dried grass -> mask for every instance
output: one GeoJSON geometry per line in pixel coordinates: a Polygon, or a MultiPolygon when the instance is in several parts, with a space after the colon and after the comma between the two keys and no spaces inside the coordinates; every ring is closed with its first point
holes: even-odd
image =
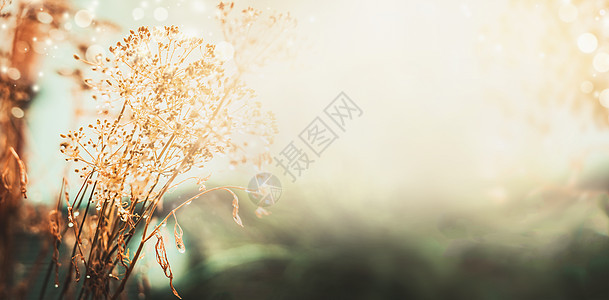
{"type": "MultiPolygon", "coordinates": [[[[1,0],[0,5],[0,20],[2,24],[0,54],[0,151],[0,298],[26,298],[28,286],[36,276],[38,268],[33,268],[19,283],[13,272],[15,261],[13,253],[18,245],[16,236],[24,233],[37,234],[44,238],[38,260],[46,255],[50,244],[61,239],[60,224],[60,213],[56,210],[51,211],[48,217],[41,213],[42,207],[37,207],[26,201],[28,180],[27,165],[24,155],[26,144],[26,118],[28,108],[37,90],[35,86],[38,76],[40,61],[45,55],[33,47],[37,40],[51,40],[50,31],[62,32],[63,28],[63,14],[72,12],[72,7],[63,0],[29,1],[10,0],[1,0]],[[37,16],[41,12],[51,18],[51,22],[41,22],[37,16]],[[51,236],[51,241],[47,240],[46,236],[51,236]]],[[[71,41],[85,45],[75,36],[71,41]]],[[[59,254],[55,250],[52,256],[56,262],[59,254]]]]}
{"type": "MultiPolygon", "coordinates": [[[[201,192],[175,207],[157,224],[151,227],[154,214],[160,211],[167,192],[184,182],[176,182],[176,178],[196,172],[216,156],[225,155],[231,158],[231,164],[246,163],[260,164],[269,160],[269,152],[251,153],[236,141],[240,134],[258,137],[264,145],[270,145],[277,130],[272,113],[262,110],[260,103],[254,102],[254,93],[242,81],[242,74],[256,66],[261,66],[280,53],[288,31],[295,23],[289,15],[281,14],[263,17],[261,12],[251,8],[243,9],[235,18],[234,5],[220,3],[218,17],[227,41],[234,46],[234,59],[226,58],[215,45],[207,44],[201,39],[184,35],[174,26],[155,28],[139,27],[110,49],[110,57],[97,56],[92,62],[75,55],[76,59],[90,66],[92,72],[84,82],[94,93],[93,97],[98,103],[100,116],[95,122],[63,135],[61,151],[77,167],[73,170],[82,180],[79,191],[74,198],[69,197],[65,188],[64,201],[67,211],[64,232],[69,232],[74,241],[61,297],[76,289],[84,273],[78,298],[119,298],[143,253],[143,245],[153,237],[157,238],[155,249],[157,263],[163,270],[176,297],[181,298],[173,284],[174,277],[159,228],[167,223],[169,216],[174,218],[174,238],[178,252],[185,252],[183,233],[176,213],[187,204],[210,192],[224,190],[232,195],[232,217],[239,226],[244,226],[239,214],[239,198],[233,190],[246,190],[239,186],[204,187],[209,176],[194,176],[201,187],[201,192]],[[128,246],[135,237],[138,246],[128,246]]],[[[58,211],[53,214],[52,226],[59,228],[58,211]]]]}

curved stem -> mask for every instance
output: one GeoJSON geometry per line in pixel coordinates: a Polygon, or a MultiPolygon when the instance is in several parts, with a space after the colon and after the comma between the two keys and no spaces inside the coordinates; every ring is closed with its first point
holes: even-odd
{"type": "Polygon", "coordinates": [[[201,196],[209,192],[217,190],[225,190],[230,192],[234,196],[235,194],[229,189],[235,189],[246,190],[246,188],[237,186],[221,186],[223,187],[218,187],[203,191],[185,201],[169,212],[166,216],[152,231],[149,236],[143,238],[144,242],[152,238],[159,229],[167,220],[172,214],[175,216],[175,212],[192,201],[201,196]]]}

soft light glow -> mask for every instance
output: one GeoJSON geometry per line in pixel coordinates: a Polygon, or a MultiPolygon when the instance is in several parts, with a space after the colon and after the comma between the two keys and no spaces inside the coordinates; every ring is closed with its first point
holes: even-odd
{"type": "Polygon", "coordinates": [[[132,16],[134,20],[139,20],[145,17],[145,13],[143,9],[138,7],[139,8],[135,8],[132,12],[132,16]]]}
{"type": "Polygon", "coordinates": [[[570,3],[564,3],[559,9],[559,17],[562,21],[570,23],[576,20],[578,15],[578,11],[577,7],[570,3]]]}
{"type": "Polygon", "coordinates": [[[93,16],[89,11],[85,10],[80,10],[75,14],[74,19],[76,25],[82,28],[88,27],[92,22],[93,18],[93,16]]]}
{"type": "Polygon", "coordinates": [[[193,9],[198,12],[204,12],[206,7],[205,8],[205,3],[204,5],[203,1],[195,0],[197,1],[193,1],[192,4],[193,9]]]}
{"type": "Polygon", "coordinates": [[[159,7],[155,9],[153,14],[156,21],[165,21],[168,17],[168,10],[162,7],[159,7]]]}
{"type": "Polygon", "coordinates": [[[214,53],[221,61],[227,61],[233,58],[234,53],[234,49],[232,45],[230,43],[226,42],[221,42],[217,44],[215,48],[214,53]]]}
{"type": "Polygon", "coordinates": [[[580,35],[577,41],[578,46],[581,51],[585,53],[590,53],[596,50],[596,49],[598,45],[598,41],[595,35],[591,33],[585,33],[581,35],[580,35]]]}
{"type": "Polygon", "coordinates": [[[604,52],[599,52],[601,53],[596,54],[593,61],[593,65],[595,70],[602,73],[605,72],[609,71],[609,54],[604,52]]]}
{"type": "Polygon", "coordinates": [[[606,89],[602,91],[599,96],[599,100],[602,106],[609,108],[609,89],[606,89]]]}
{"type": "Polygon", "coordinates": [[[585,81],[581,83],[580,88],[582,92],[588,94],[592,92],[594,88],[594,85],[589,81],[585,81]]]}

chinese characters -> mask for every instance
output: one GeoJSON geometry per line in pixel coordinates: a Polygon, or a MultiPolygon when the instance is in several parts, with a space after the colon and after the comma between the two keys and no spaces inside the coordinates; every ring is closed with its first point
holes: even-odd
{"type": "Polygon", "coordinates": [[[331,144],[339,138],[336,132],[336,127],[344,133],[348,122],[352,121],[354,118],[362,116],[363,112],[357,104],[342,91],[327,107],[323,110],[325,114],[315,117],[298,135],[300,143],[296,144],[293,139],[279,153],[274,159],[276,166],[281,167],[284,175],[289,175],[294,183],[298,177],[302,177],[303,171],[308,169],[311,164],[315,162],[312,157],[321,157],[321,155],[331,144]],[[307,147],[301,147],[297,144],[303,144],[307,147]],[[334,128],[328,125],[332,124],[334,128]]]}

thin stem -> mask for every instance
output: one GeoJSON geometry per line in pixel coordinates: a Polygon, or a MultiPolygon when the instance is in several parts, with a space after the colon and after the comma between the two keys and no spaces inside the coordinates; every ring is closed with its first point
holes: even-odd
{"type": "Polygon", "coordinates": [[[175,215],[175,212],[184,206],[189,204],[190,202],[207,193],[217,190],[225,190],[231,192],[232,195],[235,195],[228,189],[233,189],[246,190],[246,188],[238,186],[220,186],[222,187],[217,187],[201,192],[185,201],[169,212],[166,216],[151,232],[149,236],[144,238],[144,242],[152,238],[159,229],[167,220],[172,214],[175,215]]]}

